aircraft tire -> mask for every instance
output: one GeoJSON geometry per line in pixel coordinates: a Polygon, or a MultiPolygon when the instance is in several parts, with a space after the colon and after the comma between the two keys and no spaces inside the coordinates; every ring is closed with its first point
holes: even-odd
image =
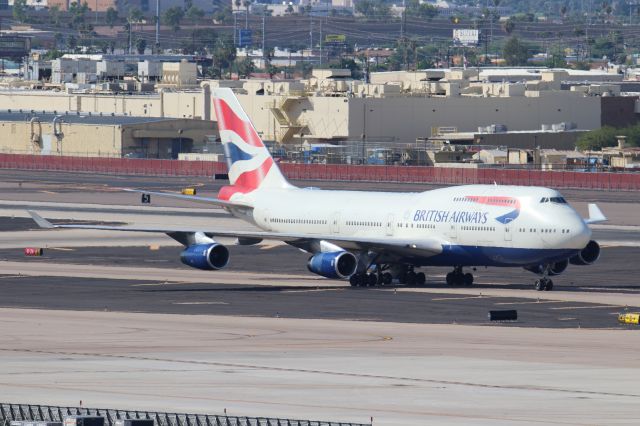
{"type": "Polygon", "coordinates": [[[446,284],[449,286],[453,286],[455,281],[454,277],[455,278],[453,273],[452,272],[448,272],[446,276],[446,284]]]}
{"type": "Polygon", "coordinates": [[[553,281],[550,279],[548,279],[545,286],[544,290],[547,291],[552,291],[553,289],[553,281]]]}
{"type": "Polygon", "coordinates": [[[424,273],[422,272],[420,272],[416,274],[416,285],[421,286],[423,286],[424,285],[426,281],[426,277],[424,273]]]}
{"type": "Polygon", "coordinates": [[[367,282],[368,286],[373,287],[377,285],[378,281],[377,275],[372,273],[370,274],[365,274],[365,282],[367,282]]]}
{"type": "Polygon", "coordinates": [[[406,285],[409,286],[414,286],[416,283],[416,273],[412,271],[411,271],[407,273],[406,278],[406,285]]]}
{"type": "Polygon", "coordinates": [[[542,279],[537,279],[534,284],[535,290],[539,291],[543,291],[544,290],[546,286],[544,280],[542,279]]]}
{"type": "Polygon", "coordinates": [[[390,285],[392,282],[393,278],[391,274],[387,272],[383,274],[382,273],[383,280],[383,284],[386,285],[390,285]]]}
{"type": "Polygon", "coordinates": [[[473,275],[470,273],[465,273],[462,280],[464,284],[464,286],[469,287],[473,285],[474,279],[473,275]]]}
{"type": "Polygon", "coordinates": [[[358,287],[360,283],[360,277],[358,274],[354,274],[350,276],[349,281],[351,286],[354,287],[358,287]]]}

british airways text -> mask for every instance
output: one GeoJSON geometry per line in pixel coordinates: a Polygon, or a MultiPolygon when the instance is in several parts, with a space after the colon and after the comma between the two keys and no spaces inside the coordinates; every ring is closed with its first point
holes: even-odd
{"type": "Polygon", "coordinates": [[[429,222],[440,223],[444,222],[459,223],[463,223],[486,224],[488,213],[479,211],[472,212],[462,211],[429,210],[428,210],[416,210],[413,220],[416,222],[429,222]]]}

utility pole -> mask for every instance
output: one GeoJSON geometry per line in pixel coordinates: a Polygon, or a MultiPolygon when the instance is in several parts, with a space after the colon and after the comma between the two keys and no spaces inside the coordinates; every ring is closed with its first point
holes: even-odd
{"type": "Polygon", "coordinates": [[[156,13],[155,18],[156,16],[155,31],[155,38],[156,50],[159,50],[159,42],[160,22],[160,0],[156,0],[156,13]]]}
{"type": "Polygon", "coordinates": [[[263,6],[262,27],[262,51],[263,61],[266,67],[266,60],[267,56],[266,53],[265,38],[266,22],[265,24],[266,18],[266,5],[263,6]]]}
{"type": "Polygon", "coordinates": [[[309,60],[310,64],[312,60],[311,56],[313,52],[313,21],[311,17],[310,18],[309,36],[310,44],[310,52],[309,56],[310,62],[309,60]]]}
{"type": "Polygon", "coordinates": [[[404,37],[404,28],[406,12],[405,5],[405,0],[403,0],[402,5],[401,28],[400,26],[400,38],[403,39],[404,37]]]}
{"type": "Polygon", "coordinates": [[[323,58],[323,50],[322,27],[322,20],[321,18],[319,25],[319,34],[320,38],[319,45],[319,51],[320,57],[319,62],[320,66],[322,66],[323,58]]]}
{"type": "Polygon", "coordinates": [[[234,20],[233,33],[233,38],[234,46],[237,46],[236,34],[237,32],[237,15],[234,11],[233,13],[234,20]]]}

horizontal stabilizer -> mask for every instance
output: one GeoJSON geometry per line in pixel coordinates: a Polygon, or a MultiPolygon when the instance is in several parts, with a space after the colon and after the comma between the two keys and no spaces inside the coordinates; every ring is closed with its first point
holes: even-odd
{"type": "Polygon", "coordinates": [[[158,192],[134,189],[126,188],[121,189],[127,192],[131,192],[143,194],[147,194],[160,197],[173,198],[195,202],[206,203],[204,204],[215,205],[222,207],[251,207],[237,202],[232,202],[216,198],[187,195],[165,192],[158,192]]]}
{"type": "Polygon", "coordinates": [[[26,210],[29,214],[34,220],[39,227],[47,229],[51,229],[56,228],[56,226],[52,224],[52,223],[45,219],[35,212],[30,210],[26,210]]]}
{"type": "Polygon", "coordinates": [[[590,203],[588,207],[589,218],[585,220],[585,223],[590,224],[598,223],[603,222],[608,220],[597,205],[598,204],[590,203]]]}

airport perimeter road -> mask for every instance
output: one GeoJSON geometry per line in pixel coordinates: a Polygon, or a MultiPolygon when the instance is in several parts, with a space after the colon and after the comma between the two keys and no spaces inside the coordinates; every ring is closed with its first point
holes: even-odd
{"type": "Polygon", "coordinates": [[[237,414],[366,422],[373,416],[375,425],[401,426],[446,425],[523,425],[534,424],[567,425],[637,424],[640,413],[639,372],[636,334],[625,330],[563,330],[411,324],[375,322],[208,316],[0,309],[0,335],[4,339],[0,352],[0,393],[16,401],[71,405],[82,399],[84,405],[156,410],[237,414]]]}

